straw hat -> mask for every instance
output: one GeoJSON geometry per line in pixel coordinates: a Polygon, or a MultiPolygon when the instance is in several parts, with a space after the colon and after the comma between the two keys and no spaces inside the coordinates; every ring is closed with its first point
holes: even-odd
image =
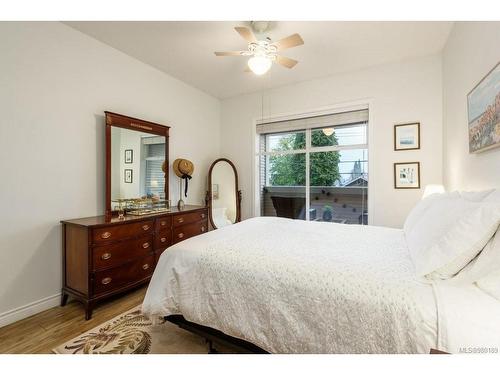
{"type": "Polygon", "coordinates": [[[192,162],[186,159],[176,159],[173,164],[173,169],[175,173],[178,177],[182,177],[185,175],[191,176],[194,170],[194,166],[192,162]]]}

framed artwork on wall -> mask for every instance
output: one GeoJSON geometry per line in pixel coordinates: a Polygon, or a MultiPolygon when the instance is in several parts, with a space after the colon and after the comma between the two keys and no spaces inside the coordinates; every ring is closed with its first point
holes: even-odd
{"type": "Polygon", "coordinates": [[[125,169],[124,178],[124,182],[127,183],[133,183],[133,170],[131,169],[125,169]]]}
{"type": "Polygon", "coordinates": [[[500,61],[496,66],[491,69],[481,81],[471,90],[467,96],[468,125],[469,141],[469,153],[476,153],[500,146],[500,61]]]}
{"type": "Polygon", "coordinates": [[[420,189],[420,162],[402,162],[400,163],[394,163],[394,189],[420,189]]]}
{"type": "Polygon", "coordinates": [[[400,124],[394,125],[394,151],[411,150],[415,150],[420,149],[420,125],[419,121],[414,123],[410,123],[400,124]]]}
{"type": "Polygon", "coordinates": [[[212,199],[217,200],[219,199],[219,184],[212,184],[212,199]]]}
{"type": "Polygon", "coordinates": [[[126,150],[125,151],[125,157],[124,159],[126,164],[132,164],[133,162],[133,151],[132,149],[128,149],[126,150]]]}

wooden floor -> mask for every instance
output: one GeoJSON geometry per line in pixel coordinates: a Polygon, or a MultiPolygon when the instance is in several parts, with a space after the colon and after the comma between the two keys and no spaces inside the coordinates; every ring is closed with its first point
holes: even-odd
{"type": "Polygon", "coordinates": [[[51,353],[51,349],[108,320],[142,303],[146,290],[146,286],[125,295],[99,304],[94,310],[92,320],[85,321],[83,305],[76,301],[71,301],[64,307],[55,307],[33,316],[4,327],[0,327],[0,353],[51,353]]]}

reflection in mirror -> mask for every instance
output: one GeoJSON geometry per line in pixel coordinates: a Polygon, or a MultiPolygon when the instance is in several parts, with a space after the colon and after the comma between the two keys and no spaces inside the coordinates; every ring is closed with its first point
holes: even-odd
{"type": "Polygon", "coordinates": [[[209,173],[210,192],[211,196],[210,213],[211,221],[214,228],[219,228],[236,223],[239,219],[239,199],[236,170],[234,169],[233,165],[224,159],[219,159],[213,163],[209,173]]]}
{"type": "Polygon", "coordinates": [[[126,199],[151,198],[155,201],[165,200],[165,177],[162,169],[162,165],[165,160],[165,137],[113,126],[111,129],[111,198],[113,207],[117,208],[117,201],[126,199]]]}

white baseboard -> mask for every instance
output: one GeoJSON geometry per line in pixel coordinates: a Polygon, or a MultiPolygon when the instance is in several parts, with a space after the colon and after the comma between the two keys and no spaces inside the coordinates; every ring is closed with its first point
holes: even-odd
{"type": "Polygon", "coordinates": [[[61,294],[59,293],[52,296],[47,297],[20,307],[11,310],[6,312],[0,313],[0,327],[2,327],[33,315],[43,311],[59,305],[60,303],[61,294]]]}

